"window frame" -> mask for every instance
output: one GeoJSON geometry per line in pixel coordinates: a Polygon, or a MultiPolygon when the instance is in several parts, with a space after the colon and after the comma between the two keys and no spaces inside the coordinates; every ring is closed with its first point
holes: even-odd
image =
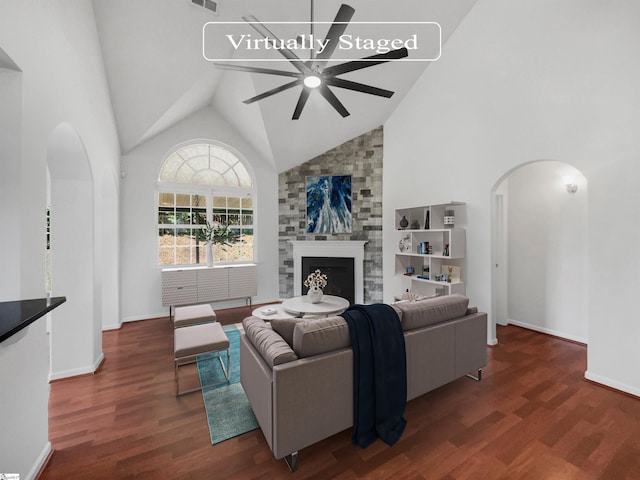
{"type": "MultiPolygon", "coordinates": [[[[206,266],[206,256],[205,263],[176,263],[164,264],[160,263],[160,253],[159,230],[165,225],[169,228],[178,229],[180,224],[159,224],[160,202],[160,193],[199,195],[205,196],[205,203],[206,219],[211,222],[213,218],[213,197],[231,197],[252,199],[252,224],[248,227],[253,231],[252,254],[252,259],[232,260],[215,260],[215,265],[229,265],[253,263],[257,262],[257,237],[256,214],[257,210],[255,190],[255,176],[251,167],[245,158],[234,148],[217,141],[199,139],[186,142],[176,146],[165,154],[159,168],[156,182],[154,206],[155,252],[155,260],[157,268],[177,268],[200,267],[206,266]],[[249,175],[251,180],[251,187],[216,186],[199,184],[160,181],[160,175],[167,159],[175,153],[186,147],[206,143],[226,149],[238,159],[249,175]]],[[[176,247],[174,242],[174,262],[176,259],[176,247]]],[[[237,228],[241,231],[246,228],[243,224],[237,228]]],[[[189,224],[186,228],[194,229],[194,224],[189,224]]]]}

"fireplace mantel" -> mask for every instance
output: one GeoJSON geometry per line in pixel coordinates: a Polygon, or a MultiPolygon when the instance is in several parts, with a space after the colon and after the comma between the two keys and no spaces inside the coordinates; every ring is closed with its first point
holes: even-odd
{"type": "Polygon", "coordinates": [[[302,257],[333,257],[354,258],[355,301],[360,304],[364,303],[364,246],[368,241],[347,241],[337,240],[317,241],[313,240],[305,241],[290,240],[289,242],[293,245],[293,267],[294,279],[293,284],[294,292],[294,296],[300,296],[302,291],[301,284],[302,257]]]}

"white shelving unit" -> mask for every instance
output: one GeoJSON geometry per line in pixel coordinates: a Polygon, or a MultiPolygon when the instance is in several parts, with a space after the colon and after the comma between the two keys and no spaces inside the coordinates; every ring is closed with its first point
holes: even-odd
{"type": "Polygon", "coordinates": [[[465,294],[464,273],[464,262],[466,247],[466,230],[455,226],[456,221],[466,222],[464,202],[450,202],[443,204],[439,204],[397,209],[395,213],[395,223],[398,235],[398,245],[395,257],[395,274],[403,278],[403,292],[407,290],[420,295],[447,294],[458,293],[465,294]],[[452,278],[448,280],[439,280],[435,277],[444,273],[452,278]],[[430,249],[426,249],[427,243],[430,249]]]}

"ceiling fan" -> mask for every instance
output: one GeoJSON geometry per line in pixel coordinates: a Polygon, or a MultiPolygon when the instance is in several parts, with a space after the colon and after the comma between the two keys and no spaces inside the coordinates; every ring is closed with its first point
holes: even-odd
{"type": "MultiPolygon", "coordinates": [[[[349,112],[329,87],[335,87],[390,98],[395,92],[338,77],[343,74],[409,56],[407,48],[401,48],[384,53],[372,55],[358,60],[354,60],[330,66],[327,65],[350,21],[355,11],[350,5],[342,4],[325,38],[326,47],[317,54],[312,46],[310,60],[302,60],[267,28],[252,15],[241,17],[247,22],[264,38],[278,42],[281,46],[278,50],[295,68],[298,72],[220,63],[213,63],[217,68],[289,77],[293,77],[295,80],[257,95],[244,101],[245,104],[250,104],[294,87],[303,86],[292,117],[293,121],[299,119],[306,103],[313,90],[317,90],[342,117],[349,116],[349,112]]],[[[313,0],[311,0],[311,38],[313,38],[313,0]]]]}

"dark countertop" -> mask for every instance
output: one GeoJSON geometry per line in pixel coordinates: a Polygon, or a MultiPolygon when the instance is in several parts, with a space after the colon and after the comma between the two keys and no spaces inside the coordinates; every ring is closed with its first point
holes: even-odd
{"type": "Polygon", "coordinates": [[[54,297],[49,299],[43,298],[3,302],[0,302],[0,342],[3,342],[29,325],[36,320],[66,301],[66,297],[54,297]]]}

